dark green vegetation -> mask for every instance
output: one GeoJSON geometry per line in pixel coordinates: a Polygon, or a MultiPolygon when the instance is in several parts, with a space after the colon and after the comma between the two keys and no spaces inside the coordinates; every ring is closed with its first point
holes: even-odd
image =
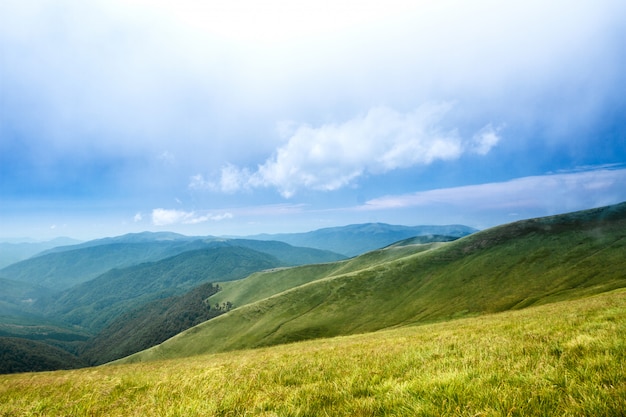
{"type": "MultiPolygon", "coordinates": [[[[33,340],[63,349],[92,363],[99,363],[124,356],[154,345],[183,330],[226,311],[226,306],[212,307],[202,301],[217,290],[210,282],[239,279],[259,270],[309,263],[334,261],[345,257],[331,252],[308,248],[296,248],[282,242],[266,242],[238,239],[194,238],[168,233],[143,233],[99,240],[73,246],[61,247],[3,269],[2,273],[11,273],[23,281],[0,278],[4,290],[0,295],[0,336],[33,340]],[[91,279],[87,279],[100,270],[111,265],[126,265],[134,261],[141,263],[111,268],[91,279]],[[52,284],[58,279],[63,284],[58,287],[52,284]],[[69,288],[63,288],[71,282],[78,282],[69,288]],[[143,262],[154,257],[162,259],[143,262]],[[165,256],[169,251],[173,256],[165,256]]],[[[8,345],[11,349],[30,348],[30,345],[15,343],[8,345]]],[[[11,354],[19,356],[19,352],[12,350],[11,354]]],[[[81,363],[82,359],[74,358],[74,362],[81,363]]]]}
{"type": "Polygon", "coordinates": [[[453,242],[388,248],[335,264],[301,267],[257,274],[238,282],[224,284],[224,290],[208,300],[232,301],[237,309],[193,328],[155,347],[127,358],[126,362],[150,360],[265,346],[310,339],[368,332],[410,324],[418,324],[504,311],[564,300],[570,300],[626,286],[626,203],[598,209],[513,223],[476,233],[453,242]]]}
{"type": "Polygon", "coordinates": [[[142,264],[122,269],[113,269],[94,279],[78,285],[61,293],[40,300],[35,306],[40,308],[46,316],[95,332],[99,331],[122,313],[151,301],[185,293],[194,287],[206,282],[226,281],[243,278],[253,272],[282,265],[276,257],[242,247],[216,247],[218,248],[193,250],[159,261],[142,264]]]}
{"type": "Polygon", "coordinates": [[[405,326],[371,333],[294,343],[264,348],[154,362],[32,374],[0,375],[0,415],[7,416],[240,416],[343,416],[356,417],[389,416],[458,416],[463,417],[538,416],[623,416],[626,407],[626,291],[622,289],[594,296],[519,310],[417,326],[405,326]]]}
{"type": "Polygon", "coordinates": [[[465,236],[478,231],[473,228],[461,225],[433,226],[408,226],[392,225],[381,223],[367,223],[338,227],[326,228],[304,233],[276,234],[256,235],[254,239],[275,240],[283,241],[295,246],[301,246],[328,250],[351,257],[392,244],[399,241],[417,236],[439,235],[457,238],[465,236]]]}
{"type": "Polygon", "coordinates": [[[96,336],[88,341],[81,351],[81,357],[92,365],[100,364],[124,357],[155,345],[189,328],[226,312],[230,309],[230,305],[209,305],[206,301],[208,297],[218,292],[219,287],[210,283],[206,283],[199,286],[181,296],[176,296],[154,301],[120,315],[96,336]]]}
{"type": "Polygon", "coordinates": [[[252,249],[274,256],[285,266],[334,261],[345,257],[329,251],[307,248],[297,248],[281,242],[263,242],[241,239],[222,239],[210,237],[190,237],[169,233],[147,233],[131,234],[115,238],[109,238],[92,241],[77,245],[60,247],[47,251],[42,254],[0,269],[0,278],[23,282],[48,288],[56,292],[90,280],[114,268],[123,268],[142,263],[157,261],[192,250],[234,246],[252,249]]]}
{"type": "Polygon", "coordinates": [[[9,373],[44,371],[62,369],[71,369],[84,367],[87,363],[64,350],[45,343],[24,339],[9,337],[0,337],[0,374],[9,373]]]}

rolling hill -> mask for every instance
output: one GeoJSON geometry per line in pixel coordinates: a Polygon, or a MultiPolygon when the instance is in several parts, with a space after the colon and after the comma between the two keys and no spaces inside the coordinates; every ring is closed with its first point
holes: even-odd
{"type": "MultiPolygon", "coordinates": [[[[240,297],[235,309],[186,331],[157,346],[121,360],[126,363],[266,346],[317,338],[368,332],[400,326],[440,321],[516,309],[563,300],[569,300],[626,286],[626,202],[618,205],[567,214],[517,222],[485,230],[449,243],[395,247],[379,251],[380,262],[364,262],[363,267],[342,269],[350,263],[318,266],[325,271],[316,271],[314,266],[306,271],[310,279],[303,278],[303,268],[296,268],[254,275],[242,281],[234,293],[240,297]],[[266,279],[284,283],[265,290],[262,299],[248,295],[254,292],[244,288],[244,282],[253,287],[266,279]],[[390,255],[388,251],[403,250],[401,256],[390,255]],[[416,250],[405,252],[408,247],[416,250]]],[[[217,297],[223,301],[227,289],[217,297]]]]}
{"type": "Polygon", "coordinates": [[[109,366],[54,372],[0,375],[0,415],[93,416],[239,416],[475,416],[622,416],[626,405],[626,291],[621,289],[590,297],[483,316],[417,326],[405,326],[377,332],[287,344],[273,347],[136,364],[109,366]]]}
{"type": "Polygon", "coordinates": [[[356,256],[388,245],[405,239],[427,235],[437,235],[458,238],[474,233],[477,229],[461,225],[452,225],[438,226],[434,225],[414,226],[391,225],[382,223],[365,223],[339,227],[325,228],[303,233],[269,234],[251,236],[250,238],[266,240],[276,240],[285,242],[295,246],[301,246],[328,250],[350,257],[356,256]]]}
{"type": "Polygon", "coordinates": [[[80,349],[80,358],[92,365],[103,364],[129,355],[156,345],[181,332],[200,323],[215,317],[228,311],[230,305],[210,305],[206,302],[207,298],[219,291],[219,287],[210,283],[205,283],[180,296],[174,296],[153,301],[126,312],[117,317],[94,337],[86,341],[85,345],[80,349]]]}
{"type": "Polygon", "coordinates": [[[242,247],[216,247],[189,251],[159,261],[146,263],[121,269],[113,269],[96,278],[73,287],[49,298],[44,298],[36,303],[46,317],[84,328],[94,333],[99,331],[120,314],[154,300],[184,293],[205,282],[226,281],[243,278],[253,272],[283,265],[280,261],[273,256],[242,247]]]}
{"type": "Polygon", "coordinates": [[[121,268],[141,263],[162,259],[189,250],[187,242],[155,241],[153,242],[131,243],[115,243],[67,249],[59,252],[50,252],[12,264],[0,270],[0,277],[11,280],[24,282],[48,288],[50,291],[57,292],[71,287],[77,284],[88,281],[113,268],[121,268]]]}
{"type": "Polygon", "coordinates": [[[189,237],[172,233],[145,233],[131,234],[113,238],[100,239],[70,246],[64,246],[52,249],[32,258],[12,264],[0,270],[0,278],[26,283],[46,288],[53,293],[58,292],[88,281],[114,268],[123,268],[147,262],[153,262],[186,252],[206,248],[229,247],[244,247],[268,254],[276,258],[284,265],[295,265],[335,261],[346,257],[326,250],[290,246],[283,242],[270,241],[262,242],[256,240],[189,237]]]}

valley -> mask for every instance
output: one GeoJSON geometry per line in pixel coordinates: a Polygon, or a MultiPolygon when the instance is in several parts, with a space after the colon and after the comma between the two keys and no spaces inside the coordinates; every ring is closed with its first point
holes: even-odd
{"type": "MultiPolygon", "coordinates": [[[[141,235],[153,257],[165,244],[182,251],[168,257],[113,267],[103,273],[54,292],[47,287],[52,271],[38,281],[25,272],[14,281],[2,274],[16,270],[15,264],[0,270],[0,274],[12,290],[4,295],[0,320],[0,348],[4,373],[57,370],[53,373],[6,375],[0,394],[0,412],[10,415],[20,408],[45,415],[134,414],[205,415],[318,415],[330,412],[335,415],[532,414],[578,415],[583,410],[594,410],[593,415],[611,415],[625,406],[626,380],[624,353],[626,322],[626,202],[617,205],[506,224],[460,237],[430,234],[401,239],[350,258],[327,249],[295,247],[283,242],[241,239],[175,237],[173,241],[156,243],[148,234],[141,235]],[[177,385],[177,381],[187,381],[168,394],[158,387],[177,385]],[[24,305],[19,303],[28,294],[36,298],[24,305]],[[41,391],[54,392],[51,398],[41,398],[41,391]],[[156,404],[178,404],[176,410],[156,404]],[[70,369],[106,364],[97,368],[70,369]],[[94,392],[110,392],[106,398],[94,392]]],[[[60,256],[59,269],[68,271],[67,255],[93,253],[96,247],[121,244],[106,241],[105,245],[84,243],[77,248],[58,248],[36,257],[23,270],[36,271],[45,257],[60,256]]]]}

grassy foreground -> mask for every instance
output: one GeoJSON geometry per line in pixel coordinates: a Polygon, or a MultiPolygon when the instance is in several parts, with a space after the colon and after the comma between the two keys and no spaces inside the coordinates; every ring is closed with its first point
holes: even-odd
{"type": "Polygon", "coordinates": [[[89,416],[190,416],[199,415],[232,416],[376,416],[430,416],[434,415],[487,416],[555,415],[564,416],[617,416],[626,414],[626,290],[618,290],[602,295],[515,311],[428,325],[405,327],[366,334],[303,342],[254,350],[240,351],[165,361],[65,371],[0,376],[0,416],[51,416],[56,415],[89,416]]]}

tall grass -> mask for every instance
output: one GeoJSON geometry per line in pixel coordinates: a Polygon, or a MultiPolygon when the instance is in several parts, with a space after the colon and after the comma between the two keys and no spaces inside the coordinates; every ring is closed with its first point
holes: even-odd
{"type": "Polygon", "coordinates": [[[404,327],[372,333],[289,344],[267,348],[128,365],[107,366],[82,370],[0,376],[0,416],[99,416],[206,416],[423,416],[444,415],[467,416],[613,416],[626,415],[626,290],[618,290],[607,294],[515,311],[428,325],[404,327]]]}

